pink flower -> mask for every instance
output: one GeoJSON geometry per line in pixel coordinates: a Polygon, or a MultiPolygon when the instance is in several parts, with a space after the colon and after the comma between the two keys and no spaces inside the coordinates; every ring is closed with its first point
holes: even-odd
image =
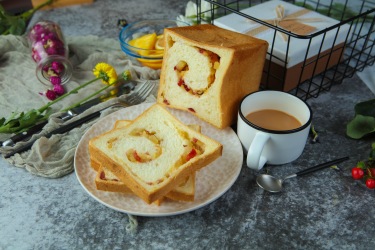
{"type": "Polygon", "coordinates": [[[57,96],[55,92],[52,90],[47,90],[45,94],[48,99],[51,100],[55,100],[57,96]]]}
{"type": "Polygon", "coordinates": [[[59,95],[59,96],[64,94],[65,92],[65,91],[62,85],[58,84],[56,85],[54,85],[54,87],[53,91],[58,95],[59,95]]]}
{"type": "Polygon", "coordinates": [[[50,78],[50,82],[54,85],[61,85],[61,78],[58,76],[51,76],[50,78]]]}

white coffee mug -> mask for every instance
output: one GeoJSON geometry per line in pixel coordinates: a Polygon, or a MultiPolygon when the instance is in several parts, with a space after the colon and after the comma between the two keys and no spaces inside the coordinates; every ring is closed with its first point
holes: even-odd
{"type": "Polygon", "coordinates": [[[285,164],[293,161],[301,155],[305,147],[312,121],[312,111],[308,104],[296,96],[280,91],[266,90],[252,93],[244,97],[241,101],[238,114],[237,134],[247,154],[247,166],[252,169],[259,170],[266,164],[277,165],[285,164]],[[301,123],[300,127],[290,130],[272,130],[260,127],[247,120],[246,117],[249,113],[266,109],[278,110],[293,116],[301,123]]]}

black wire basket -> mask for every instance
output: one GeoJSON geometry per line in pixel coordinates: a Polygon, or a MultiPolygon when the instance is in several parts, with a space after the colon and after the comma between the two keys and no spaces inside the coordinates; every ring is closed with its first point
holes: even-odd
{"type": "Polygon", "coordinates": [[[247,9],[270,1],[238,1],[218,0],[214,1],[208,0],[196,0],[197,8],[197,23],[211,23],[216,25],[221,18],[231,14],[232,17],[240,17],[261,27],[267,28],[272,39],[267,39],[269,43],[266,62],[264,66],[261,85],[261,89],[276,89],[291,93],[305,100],[312,97],[318,97],[321,92],[330,90],[332,84],[339,84],[346,78],[352,77],[355,72],[362,71],[365,67],[374,63],[375,52],[373,48],[374,44],[375,1],[363,0],[350,1],[346,0],[337,1],[327,0],[315,0],[283,1],[284,5],[292,4],[336,20],[333,25],[315,31],[305,35],[293,33],[278,25],[246,13],[247,9]],[[294,49],[292,41],[300,41],[305,47],[303,53],[298,55],[303,60],[290,68],[290,56],[294,49]],[[282,53],[275,53],[281,48],[274,48],[275,41],[281,33],[286,38],[282,53]],[[208,8],[202,8],[202,2],[209,6],[208,8]],[[327,42],[332,44],[327,49],[327,42]]]}

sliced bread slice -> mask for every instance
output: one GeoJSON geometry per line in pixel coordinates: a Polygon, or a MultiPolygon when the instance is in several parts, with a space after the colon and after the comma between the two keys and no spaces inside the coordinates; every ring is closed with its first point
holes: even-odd
{"type": "MultiPolygon", "coordinates": [[[[90,157],[90,160],[93,167],[97,172],[95,183],[98,190],[106,191],[111,192],[132,193],[132,191],[111,172],[106,168],[99,163],[94,157],[90,157]]],[[[184,181],[177,186],[164,197],[177,201],[194,201],[195,193],[195,173],[193,173],[184,181]]],[[[114,128],[122,128],[129,124],[132,121],[124,120],[116,120],[114,128]]],[[[194,124],[189,125],[189,127],[196,131],[201,132],[201,126],[194,124]]],[[[158,203],[161,204],[161,202],[158,203]]]]}
{"type": "Polygon", "coordinates": [[[154,104],[145,111],[126,127],[115,129],[91,139],[89,143],[90,153],[100,162],[104,165],[139,197],[149,204],[167,194],[180,184],[185,181],[187,177],[196,171],[206,166],[222,155],[222,145],[218,142],[190,128],[181,122],[163,107],[158,104],[154,104]]]}

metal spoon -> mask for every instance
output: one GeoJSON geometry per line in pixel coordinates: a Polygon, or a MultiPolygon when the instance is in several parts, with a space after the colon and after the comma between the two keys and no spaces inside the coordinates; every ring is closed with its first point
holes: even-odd
{"type": "Polygon", "coordinates": [[[344,157],[342,158],[341,158],[324,163],[318,165],[298,172],[287,176],[282,179],[279,179],[270,175],[266,174],[262,174],[257,177],[256,181],[259,186],[265,190],[271,192],[280,192],[282,189],[282,183],[287,179],[295,177],[304,175],[323,169],[334,165],[347,160],[350,158],[348,157],[344,157]]]}

